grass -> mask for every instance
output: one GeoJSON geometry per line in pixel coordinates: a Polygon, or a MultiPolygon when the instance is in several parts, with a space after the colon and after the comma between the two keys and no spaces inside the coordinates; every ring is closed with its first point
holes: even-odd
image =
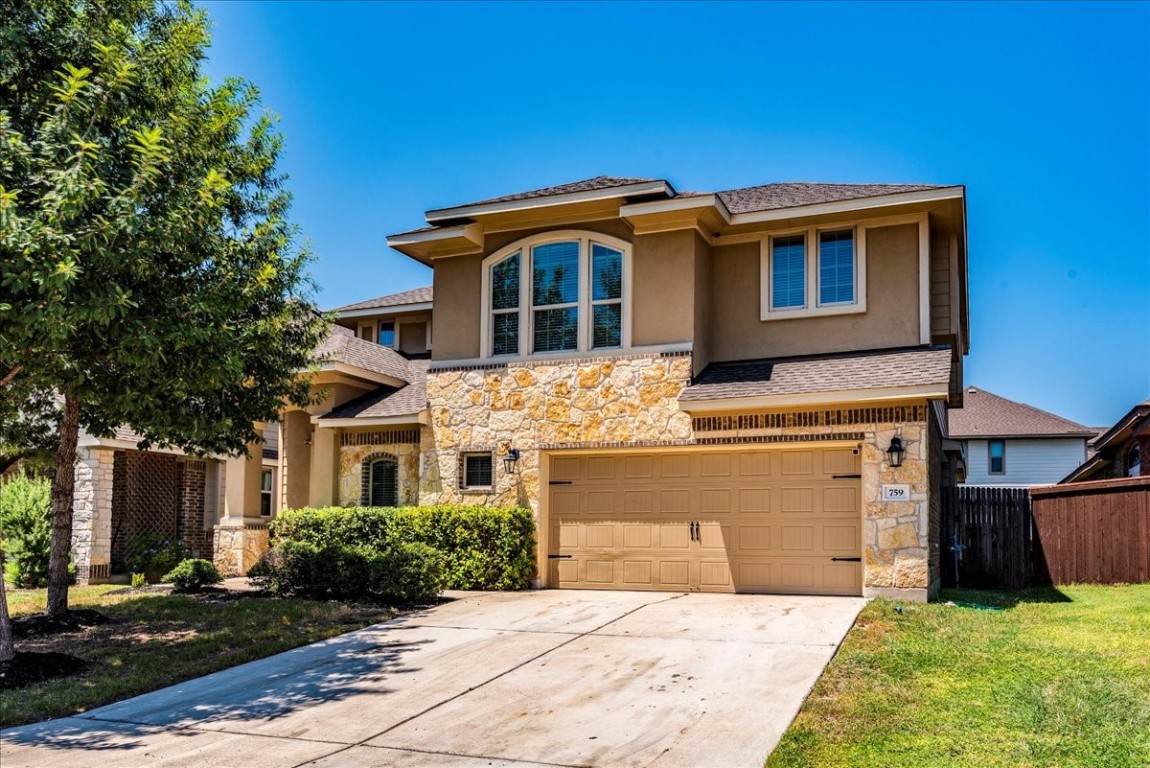
{"type": "Polygon", "coordinates": [[[894,601],[876,600],[868,604],[766,765],[770,768],[857,766],[889,767],[976,766],[1144,768],[1150,764],[1150,585],[1075,586],[1016,592],[947,591],[943,599],[1003,607],[999,612],[935,604],[904,604],[900,615],[894,601]]]}
{"type": "MultiPolygon", "coordinates": [[[[78,632],[16,640],[17,651],[53,651],[80,656],[93,664],[85,673],[0,693],[0,728],[76,713],[386,620],[396,615],[395,609],[323,601],[228,595],[223,599],[217,592],[198,596],[157,593],[108,594],[122,586],[105,585],[70,589],[70,607],[98,609],[113,621],[78,632]]],[[[46,590],[15,590],[8,593],[10,611],[14,617],[45,610],[46,590]]]]}

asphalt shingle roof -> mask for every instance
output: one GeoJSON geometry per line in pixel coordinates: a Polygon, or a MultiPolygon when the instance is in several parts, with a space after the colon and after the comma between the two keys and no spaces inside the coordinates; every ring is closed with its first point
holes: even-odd
{"type": "Polygon", "coordinates": [[[951,350],[945,347],[868,351],[827,355],[734,362],[711,363],[678,398],[684,402],[718,399],[873,389],[896,386],[948,385],[951,373],[951,350]]]}
{"type": "Polygon", "coordinates": [[[1010,400],[980,388],[972,386],[965,389],[962,408],[951,410],[948,415],[950,437],[957,439],[977,437],[1078,436],[1090,438],[1097,434],[1095,429],[1047,412],[1026,404],[1010,400]]]}
{"type": "Polygon", "coordinates": [[[414,360],[409,362],[411,370],[411,383],[401,388],[383,387],[335,408],[319,418],[324,419],[372,418],[414,415],[427,408],[426,379],[428,360],[414,360]]]}
{"type": "Polygon", "coordinates": [[[450,208],[512,201],[545,197],[611,188],[659,181],[658,179],[623,177],[599,176],[596,177],[559,185],[482,200],[457,206],[449,206],[450,208]]]}
{"type": "Polygon", "coordinates": [[[730,213],[736,214],[788,208],[822,203],[881,196],[893,194],[939,188],[941,185],[901,184],[837,184],[815,183],[773,183],[764,185],[724,191],[717,193],[730,213]]]}
{"type": "Polygon", "coordinates": [[[342,363],[409,382],[413,375],[411,362],[392,349],[356,337],[352,330],[339,326],[333,326],[328,335],[313,353],[313,358],[321,362],[342,363]]]}
{"type": "Polygon", "coordinates": [[[426,286],[338,307],[333,311],[341,312],[364,309],[385,308],[410,304],[430,303],[433,299],[433,290],[431,286],[426,286]]]}

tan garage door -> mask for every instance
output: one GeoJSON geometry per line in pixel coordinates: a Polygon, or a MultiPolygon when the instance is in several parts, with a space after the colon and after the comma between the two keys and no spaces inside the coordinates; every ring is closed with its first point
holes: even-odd
{"type": "Polygon", "coordinates": [[[551,457],[549,470],[550,585],[568,588],[683,590],[861,595],[861,515],[859,459],[848,446],[834,447],[720,451],[699,449],[670,453],[624,453],[551,457]]]}

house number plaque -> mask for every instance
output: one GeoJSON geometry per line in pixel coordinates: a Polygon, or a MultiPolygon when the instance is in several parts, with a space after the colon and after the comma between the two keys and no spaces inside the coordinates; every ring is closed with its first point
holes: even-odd
{"type": "Polygon", "coordinates": [[[906,501],[910,500],[910,488],[909,484],[885,484],[881,486],[882,501],[906,501]]]}

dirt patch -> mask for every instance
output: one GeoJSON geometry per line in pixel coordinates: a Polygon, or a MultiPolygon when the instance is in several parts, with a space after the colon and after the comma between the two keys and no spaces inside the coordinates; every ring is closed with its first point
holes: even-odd
{"type": "Polygon", "coordinates": [[[0,690],[8,690],[22,687],[31,684],[76,674],[88,668],[89,664],[82,659],[66,654],[54,652],[17,652],[13,660],[6,662],[0,662],[0,690]]]}
{"type": "Polygon", "coordinates": [[[172,590],[172,585],[158,584],[156,585],[149,585],[142,587],[126,587],[106,592],[105,595],[112,596],[146,594],[155,594],[170,593],[172,590]]]}
{"type": "Polygon", "coordinates": [[[71,610],[59,617],[53,617],[46,614],[36,614],[12,618],[12,632],[15,639],[45,636],[81,631],[85,628],[109,623],[110,619],[100,612],[89,609],[71,610]]]}

